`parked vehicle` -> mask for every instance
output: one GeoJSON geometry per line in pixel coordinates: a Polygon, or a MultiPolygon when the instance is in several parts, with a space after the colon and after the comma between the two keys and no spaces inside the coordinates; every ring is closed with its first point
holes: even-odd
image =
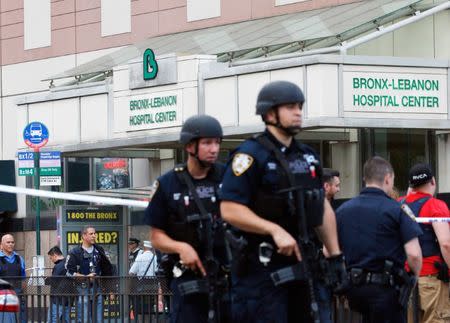
{"type": "Polygon", "coordinates": [[[3,316],[5,312],[18,312],[19,310],[19,300],[11,284],[4,280],[0,279],[0,321],[3,322],[3,316]]]}

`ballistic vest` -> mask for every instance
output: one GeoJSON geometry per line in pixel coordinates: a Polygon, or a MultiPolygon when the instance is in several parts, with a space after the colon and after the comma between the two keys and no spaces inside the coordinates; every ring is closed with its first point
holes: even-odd
{"type": "MultiPolygon", "coordinates": [[[[423,257],[428,257],[433,256],[440,255],[440,249],[438,241],[435,233],[431,224],[421,223],[420,222],[420,226],[423,232],[423,234],[419,237],[419,241],[422,251],[423,257]]],[[[431,196],[427,196],[416,200],[415,202],[406,203],[406,197],[399,203],[408,205],[409,207],[416,217],[419,217],[420,212],[422,208],[429,199],[431,199],[431,196]]]]}
{"type": "MultiPolygon", "coordinates": [[[[199,221],[189,221],[188,219],[200,214],[199,210],[193,196],[189,191],[189,189],[183,177],[182,172],[187,172],[186,164],[175,166],[174,170],[177,177],[182,184],[182,189],[175,194],[180,194],[179,198],[177,202],[177,207],[176,211],[169,214],[168,228],[167,233],[172,239],[185,242],[189,244],[198,252],[201,259],[202,259],[204,248],[203,244],[205,231],[199,221]]],[[[218,196],[218,191],[222,176],[222,173],[219,167],[213,167],[207,177],[201,180],[193,182],[199,196],[207,212],[211,214],[213,222],[212,224],[214,245],[220,247],[224,247],[224,238],[219,238],[219,234],[223,234],[222,225],[223,223],[220,217],[220,208],[218,196]]]]}

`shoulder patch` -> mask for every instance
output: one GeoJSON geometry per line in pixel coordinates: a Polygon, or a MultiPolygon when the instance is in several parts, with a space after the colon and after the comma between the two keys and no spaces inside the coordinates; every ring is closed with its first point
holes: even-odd
{"type": "Polygon", "coordinates": [[[232,162],[232,169],[235,176],[239,176],[243,174],[251,166],[254,160],[255,159],[251,156],[247,154],[243,153],[238,153],[234,155],[232,162]]]}
{"type": "Polygon", "coordinates": [[[402,206],[401,207],[402,211],[414,221],[417,222],[416,219],[416,218],[413,212],[409,206],[405,203],[404,203],[400,205],[402,206]]]}
{"type": "Polygon", "coordinates": [[[159,186],[159,181],[157,180],[155,180],[152,185],[152,189],[153,189],[155,193],[158,188],[159,186]]]}

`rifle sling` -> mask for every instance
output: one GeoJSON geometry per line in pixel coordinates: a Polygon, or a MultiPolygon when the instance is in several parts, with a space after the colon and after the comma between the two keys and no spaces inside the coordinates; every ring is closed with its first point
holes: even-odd
{"type": "Polygon", "coordinates": [[[205,219],[209,217],[204,205],[199,196],[190,176],[189,176],[187,172],[187,168],[185,168],[185,169],[178,173],[184,182],[188,187],[189,192],[193,195],[194,200],[197,206],[202,217],[203,218],[205,219]]]}

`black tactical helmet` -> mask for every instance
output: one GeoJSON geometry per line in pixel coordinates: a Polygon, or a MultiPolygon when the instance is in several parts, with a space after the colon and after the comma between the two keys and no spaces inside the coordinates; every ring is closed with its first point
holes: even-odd
{"type": "Polygon", "coordinates": [[[283,104],[298,103],[301,105],[305,100],[303,93],[299,87],[295,84],[291,82],[285,81],[274,81],[265,85],[260,91],[257,98],[256,111],[256,115],[265,115],[270,108],[278,106],[283,104]]]}
{"type": "Polygon", "coordinates": [[[222,138],[223,136],[222,128],[218,120],[213,117],[206,115],[196,115],[198,116],[193,116],[187,119],[183,125],[181,130],[179,142],[184,145],[188,144],[190,142],[195,139],[202,138],[222,138]]]}

